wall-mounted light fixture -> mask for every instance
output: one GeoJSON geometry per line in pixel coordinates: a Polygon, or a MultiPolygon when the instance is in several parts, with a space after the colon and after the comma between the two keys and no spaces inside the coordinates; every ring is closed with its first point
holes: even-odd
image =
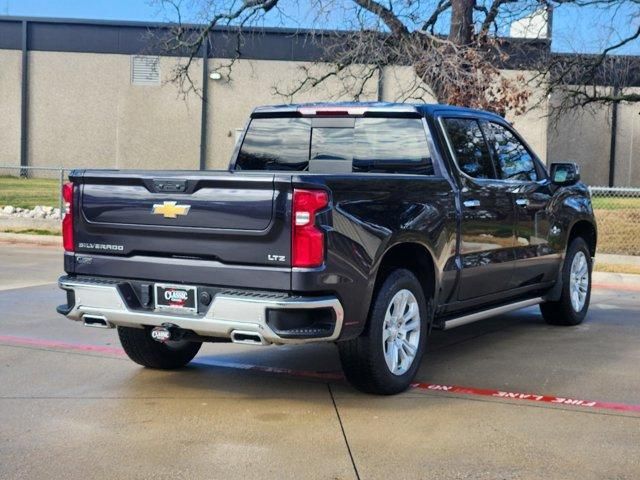
{"type": "Polygon", "coordinates": [[[219,72],[215,71],[214,71],[209,74],[209,78],[212,80],[217,81],[221,79],[222,79],[222,75],[219,72]]]}

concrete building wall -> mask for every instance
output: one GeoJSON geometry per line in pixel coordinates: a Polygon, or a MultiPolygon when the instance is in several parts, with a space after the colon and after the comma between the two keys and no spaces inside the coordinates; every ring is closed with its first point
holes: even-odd
{"type": "Polygon", "coordinates": [[[437,100],[431,91],[420,86],[419,79],[415,74],[413,68],[409,66],[390,66],[384,68],[383,77],[382,100],[392,102],[414,102],[437,103],[437,100]]]}
{"type": "MultiPolygon", "coordinates": [[[[31,166],[111,168],[197,169],[199,165],[201,98],[194,94],[181,96],[176,85],[166,82],[158,86],[131,85],[131,55],[29,51],[29,118],[28,159],[31,166]]],[[[318,88],[300,93],[290,99],[274,93],[276,88],[286,92],[304,77],[299,66],[323,69],[310,63],[263,60],[240,60],[235,63],[231,80],[209,80],[207,167],[211,169],[225,169],[236,142],[236,131],[244,126],[250,112],[257,105],[295,102],[352,100],[340,79],[332,79],[318,88]]],[[[610,109],[572,113],[549,127],[545,108],[519,116],[506,115],[542,159],[548,161],[576,161],[582,166],[583,178],[594,186],[608,184],[610,140],[610,109]]],[[[0,49],[0,165],[18,165],[20,152],[20,107],[21,51],[0,49]]],[[[640,186],[640,106],[622,103],[619,107],[615,181],[617,185],[640,186]]],[[[436,102],[431,94],[425,91],[408,95],[415,78],[411,67],[388,67],[384,69],[381,96],[384,101],[402,100],[436,102]]],[[[377,100],[378,78],[375,74],[368,82],[361,100],[377,100]]],[[[160,65],[162,79],[167,80],[178,59],[162,57],[160,65]]],[[[198,83],[201,79],[201,66],[198,61],[193,67],[192,78],[198,83]]],[[[214,71],[229,60],[210,59],[209,70],[214,71]]]]}
{"type": "MultiPolygon", "coordinates": [[[[581,168],[581,178],[587,183],[594,186],[608,186],[609,176],[610,142],[611,124],[611,107],[592,107],[561,116],[557,121],[549,123],[548,136],[548,163],[569,161],[576,162],[581,168]]],[[[557,101],[554,97],[551,101],[557,101]]]]}
{"type": "MultiPolygon", "coordinates": [[[[275,89],[281,92],[290,92],[304,76],[299,67],[304,66],[314,68],[314,74],[322,75],[322,67],[316,68],[311,63],[298,62],[251,60],[239,60],[234,63],[230,80],[224,79],[209,82],[207,169],[226,169],[236,141],[236,129],[244,127],[251,112],[256,106],[274,104],[322,101],[352,100],[354,98],[346,92],[343,82],[338,79],[331,79],[311,91],[303,91],[289,98],[276,94],[275,89]]],[[[366,83],[366,88],[361,101],[377,100],[377,75],[366,83]]],[[[215,71],[228,64],[228,60],[212,59],[209,63],[209,71],[215,71]]]]}
{"type": "MultiPolygon", "coordinates": [[[[148,86],[132,85],[130,78],[130,55],[45,52],[29,53],[29,164],[35,166],[49,166],[107,168],[198,168],[200,132],[200,104],[197,98],[182,99],[175,85],[148,86]]],[[[163,58],[160,65],[161,75],[166,78],[176,60],[163,58]]],[[[196,78],[201,67],[197,64],[194,73],[196,78]]]]}
{"type": "MultiPolygon", "coordinates": [[[[636,187],[640,186],[640,104],[634,104],[624,103],[618,105],[618,125],[616,139],[616,147],[615,168],[614,173],[616,186],[632,186],[636,187]]],[[[640,93],[640,88],[630,88],[625,92],[632,93],[640,93]]]]}
{"type": "MultiPolygon", "coordinates": [[[[201,110],[201,99],[196,95],[181,95],[177,86],[167,80],[176,64],[174,58],[160,58],[160,67],[163,85],[154,87],[133,85],[129,82],[123,90],[119,107],[118,139],[118,165],[124,165],[128,168],[184,169],[198,169],[200,160],[201,110]]],[[[202,61],[196,61],[192,68],[192,79],[196,88],[200,88],[202,73],[202,61]]]]}
{"type": "MultiPolygon", "coordinates": [[[[21,52],[14,50],[0,50],[0,165],[20,165],[20,122],[21,100],[21,52]]],[[[0,169],[0,175],[4,174],[0,169]]]]}
{"type": "Polygon", "coordinates": [[[126,56],[49,52],[29,52],[29,129],[28,144],[30,165],[44,167],[68,167],[115,168],[117,141],[118,94],[123,82],[121,72],[126,68],[127,60],[126,56]]]}
{"type": "MultiPolygon", "coordinates": [[[[528,105],[528,109],[525,113],[517,115],[507,111],[506,117],[518,132],[530,146],[536,154],[543,162],[547,163],[548,149],[548,139],[547,130],[548,120],[547,116],[548,110],[548,105],[542,90],[533,90],[529,99],[528,105]]],[[[520,74],[524,74],[526,79],[531,74],[527,72],[502,71],[502,74],[508,78],[520,74]]]]}

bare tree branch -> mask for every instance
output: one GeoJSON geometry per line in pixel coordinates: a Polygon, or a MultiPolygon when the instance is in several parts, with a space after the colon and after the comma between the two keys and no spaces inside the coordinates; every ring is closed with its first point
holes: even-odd
{"type": "Polygon", "coordinates": [[[518,0],[494,0],[487,12],[485,17],[480,28],[480,34],[486,34],[491,26],[496,20],[497,17],[500,10],[500,7],[507,3],[514,3],[518,0]]]}
{"type": "MultiPolygon", "coordinates": [[[[594,55],[560,55],[549,52],[549,40],[502,39],[497,34],[508,29],[511,22],[533,14],[541,9],[561,8],[565,6],[599,8],[616,13],[623,6],[632,11],[632,18],[626,20],[628,26],[640,21],[640,0],[311,0],[309,4],[316,24],[323,25],[338,15],[350,31],[329,32],[312,29],[303,34],[306,41],[323,50],[321,61],[302,65],[299,70],[300,77],[291,84],[274,86],[272,92],[289,100],[329,82],[336,96],[358,99],[369,95],[378,72],[394,72],[398,68],[409,67],[414,72],[410,79],[404,78],[395,89],[398,101],[435,96],[438,102],[462,105],[518,114],[531,108],[531,91],[541,88],[547,95],[537,98],[533,106],[545,105],[551,95],[566,99],[558,103],[560,110],[623,101],[638,101],[638,95],[624,87],[640,83],[640,65],[637,59],[615,56],[616,52],[640,38],[640,25],[627,35],[620,34],[620,24],[611,23],[612,32],[618,32],[617,39],[594,55]],[[528,70],[528,80],[521,74],[505,74],[504,69],[528,70]],[[615,90],[598,88],[603,85],[615,86],[615,90]]],[[[277,0],[190,0],[204,5],[204,25],[185,25],[180,10],[180,0],[160,0],[178,19],[164,45],[165,51],[185,56],[172,77],[184,89],[197,90],[189,72],[214,28],[224,26],[235,39],[235,52],[228,62],[217,68],[230,77],[233,64],[242,57],[243,36],[251,31],[258,35],[266,17],[273,19],[274,15],[291,22],[295,14],[288,5],[277,0]]]]}
{"type": "Polygon", "coordinates": [[[451,6],[450,0],[440,0],[438,4],[432,14],[422,26],[421,30],[425,31],[429,29],[432,34],[434,33],[434,28],[437,21],[441,14],[448,10],[451,6]]]}
{"type": "Polygon", "coordinates": [[[356,4],[377,16],[382,20],[393,33],[398,34],[408,34],[409,30],[392,11],[392,10],[383,6],[379,3],[373,0],[353,0],[356,4]]]}

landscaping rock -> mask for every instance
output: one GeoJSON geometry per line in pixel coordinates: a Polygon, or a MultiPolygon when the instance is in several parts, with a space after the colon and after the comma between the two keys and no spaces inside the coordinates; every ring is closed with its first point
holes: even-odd
{"type": "Polygon", "coordinates": [[[62,217],[60,208],[58,207],[43,205],[37,205],[31,209],[11,206],[12,205],[0,205],[0,217],[2,217],[2,224],[0,227],[6,227],[6,223],[17,222],[21,227],[30,228],[58,229],[60,220],[62,217]]]}

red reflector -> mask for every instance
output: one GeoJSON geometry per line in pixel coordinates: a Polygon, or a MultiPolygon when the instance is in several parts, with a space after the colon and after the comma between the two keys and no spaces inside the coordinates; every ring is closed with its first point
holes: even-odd
{"type": "Polygon", "coordinates": [[[62,190],[62,195],[64,202],[64,208],[62,220],[62,226],[63,246],[65,251],[74,252],[73,214],[73,183],[70,182],[63,185],[62,190]]]}
{"type": "Polygon", "coordinates": [[[318,190],[294,189],[293,196],[292,223],[292,267],[318,267],[324,262],[324,233],[315,224],[315,213],[328,205],[328,194],[324,191],[318,190]]]}

